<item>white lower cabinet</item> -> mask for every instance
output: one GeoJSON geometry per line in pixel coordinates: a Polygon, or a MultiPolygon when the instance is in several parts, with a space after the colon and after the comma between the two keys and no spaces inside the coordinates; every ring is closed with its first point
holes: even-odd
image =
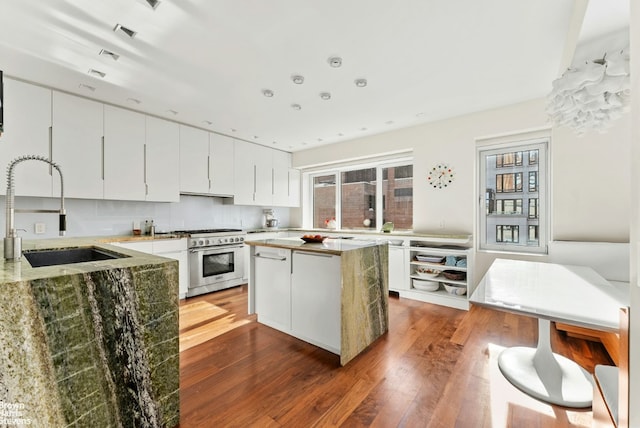
{"type": "Polygon", "coordinates": [[[253,256],[254,270],[260,273],[254,278],[256,310],[259,322],[282,331],[290,331],[292,326],[291,289],[291,250],[255,246],[253,256]]]}
{"type": "Polygon", "coordinates": [[[291,282],[291,327],[293,335],[315,345],[336,353],[340,354],[341,336],[341,258],[337,256],[297,251],[293,251],[291,282]]]}
{"type": "Polygon", "coordinates": [[[334,353],[340,354],[341,346],[341,258],[337,256],[270,247],[252,246],[252,287],[254,295],[255,309],[259,322],[279,330],[334,353]]]}
{"type": "Polygon", "coordinates": [[[390,291],[408,290],[410,286],[409,279],[407,272],[407,249],[403,247],[389,245],[389,250],[388,270],[389,278],[389,287],[390,291]]]}
{"type": "Polygon", "coordinates": [[[110,243],[113,245],[149,254],[151,254],[176,260],[179,262],[179,299],[185,298],[187,293],[189,282],[188,255],[186,238],[181,239],[149,240],[145,241],[135,242],[128,241],[124,242],[119,241],[110,243]]]}

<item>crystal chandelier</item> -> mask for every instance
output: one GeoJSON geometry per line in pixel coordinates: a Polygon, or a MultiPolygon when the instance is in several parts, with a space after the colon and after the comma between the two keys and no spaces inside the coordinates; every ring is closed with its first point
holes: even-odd
{"type": "Polygon", "coordinates": [[[577,133],[581,134],[589,130],[603,131],[608,126],[610,121],[619,118],[629,107],[631,87],[629,72],[629,52],[627,48],[618,51],[605,54],[603,58],[592,61],[579,66],[570,68],[559,78],[553,81],[553,88],[548,97],[547,111],[553,121],[558,125],[568,126],[574,129],[577,133]]]}

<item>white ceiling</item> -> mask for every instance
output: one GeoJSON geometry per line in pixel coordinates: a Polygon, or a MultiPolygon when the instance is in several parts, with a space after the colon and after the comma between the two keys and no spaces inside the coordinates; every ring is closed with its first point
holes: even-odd
{"type": "MultiPolygon", "coordinates": [[[[586,0],[404,0],[398,3],[385,0],[162,0],[154,11],[145,0],[0,0],[0,67],[7,75],[288,151],[299,150],[545,96],[564,65],[562,57],[573,51],[570,33],[582,15],[573,8],[586,0]],[[138,32],[133,39],[113,30],[117,23],[138,32]],[[341,68],[329,67],[328,57],[339,56],[343,61],[341,68]],[[98,54],[104,48],[121,56],[117,61],[98,54]],[[293,84],[291,75],[304,75],[303,85],[293,84]],[[104,78],[89,75],[90,68],[106,73],[104,78]],[[364,77],[369,84],[361,89],[353,82],[364,77]],[[331,100],[322,100],[318,93],[331,92],[331,100]],[[261,94],[265,88],[275,92],[270,99],[261,94]],[[300,104],[301,110],[292,109],[291,104],[300,104]],[[81,85],[95,87],[94,92],[81,85]]],[[[628,25],[629,0],[591,0],[579,38],[586,41],[628,25]]]]}

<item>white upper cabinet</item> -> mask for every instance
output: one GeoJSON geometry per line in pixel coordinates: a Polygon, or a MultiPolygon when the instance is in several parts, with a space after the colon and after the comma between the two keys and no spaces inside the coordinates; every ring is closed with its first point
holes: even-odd
{"type": "Polygon", "coordinates": [[[255,167],[252,160],[252,156],[254,144],[248,143],[236,139],[234,153],[234,204],[241,205],[251,205],[255,204],[255,193],[256,189],[255,182],[255,167]]]}
{"type": "Polygon", "coordinates": [[[208,176],[209,166],[209,139],[208,132],[203,130],[183,125],[179,125],[180,153],[180,193],[208,194],[209,190],[209,180],[208,176]]]}
{"type": "Polygon", "coordinates": [[[213,133],[209,133],[209,193],[214,195],[231,196],[234,194],[234,140],[229,137],[213,133]]]}
{"type": "Polygon", "coordinates": [[[145,115],[135,112],[111,106],[105,104],[104,109],[104,199],[135,200],[142,201],[146,199],[144,175],[145,129],[145,115]]]}
{"type": "Polygon", "coordinates": [[[146,186],[146,200],[160,202],[179,202],[180,167],[179,124],[150,116],[146,116],[146,135],[144,151],[144,179],[146,186]]]}
{"type": "Polygon", "coordinates": [[[299,171],[291,168],[291,157],[290,153],[272,149],[267,147],[238,140],[235,145],[235,182],[234,203],[240,205],[283,206],[299,206],[299,196],[300,176],[299,171]]]}
{"type": "Polygon", "coordinates": [[[272,169],[272,158],[271,149],[263,146],[242,141],[236,140],[234,154],[235,163],[234,174],[234,204],[241,205],[260,205],[267,206],[271,205],[273,200],[272,191],[272,184],[273,180],[272,169]]]}
{"type": "Polygon", "coordinates": [[[277,150],[273,150],[272,155],[272,192],[273,198],[271,203],[275,206],[289,206],[289,170],[291,162],[291,157],[290,153],[284,152],[277,150]]]}
{"type": "Polygon", "coordinates": [[[288,173],[288,192],[289,196],[287,205],[290,207],[300,207],[300,200],[301,188],[300,190],[301,182],[301,173],[299,169],[293,168],[289,168],[288,173]]]}
{"type": "MultiPolygon", "coordinates": [[[[103,104],[98,102],[54,91],[53,95],[52,160],[60,165],[64,175],[64,187],[65,197],[75,198],[98,199],[103,199],[103,140],[103,104]]],[[[54,176],[53,185],[53,194],[58,195],[60,191],[60,183],[54,176]]]]}
{"type": "Polygon", "coordinates": [[[234,142],[232,138],[191,127],[180,125],[180,192],[205,195],[232,196],[234,192],[234,142]]]}
{"type": "MultiPolygon", "coordinates": [[[[4,79],[4,132],[0,138],[0,170],[4,172],[11,161],[22,155],[40,155],[50,160],[51,102],[51,90],[10,79],[4,79]]],[[[35,161],[27,161],[16,165],[14,172],[14,183],[15,195],[24,196],[39,196],[52,197],[52,177],[49,165],[43,162],[35,161]]],[[[0,187],[1,194],[6,194],[6,177],[3,173],[4,182],[0,187]]],[[[56,175],[55,180],[59,181],[58,172],[52,171],[56,175]]],[[[61,171],[65,172],[64,165],[61,171]]]]}

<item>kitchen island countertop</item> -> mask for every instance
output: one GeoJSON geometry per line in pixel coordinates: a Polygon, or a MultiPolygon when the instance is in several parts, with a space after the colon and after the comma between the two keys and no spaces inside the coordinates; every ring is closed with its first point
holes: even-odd
{"type": "Polygon", "coordinates": [[[274,239],[252,240],[245,241],[245,244],[253,246],[260,246],[280,248],[295,250],[301,250],[309,252],[339,255],[347,251],[351,251],[379,245],[387,245],[384,243],[368,240],[350,239],[336,239],[328,238],[321,242],[314,242],[308,243],[298,238],[278,238],[274,239]]]}

